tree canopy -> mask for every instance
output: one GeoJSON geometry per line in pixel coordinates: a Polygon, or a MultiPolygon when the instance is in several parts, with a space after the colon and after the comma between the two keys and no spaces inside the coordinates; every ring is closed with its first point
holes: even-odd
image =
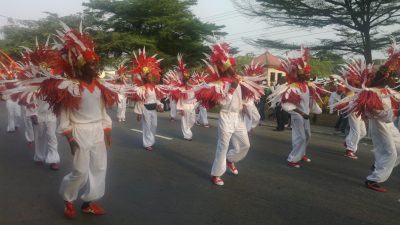
{"type": "Polygon", "coordinates": [[[95,36],[96,41],[99,45],[99,51],[108,55],[112,55],[117,57],[124,53],[128,53],[144,46],[151,52],[158,52],[161,56],[165,58],[164,63],[175,63],[177,53],[182,53],[186,61],[191,64],[203,58],[203,53],[209,50],[205,44],[209,36],[214,35],[225,35],[220,30],[224,26],[218,26],[214,24],[201,22],[190,10],[190,7],[197,3],[193,0],[91,0],[83,5],[87,7],[85,13],[94,19],[93,30],[99,31],[99,35],[95,36]]]}
{"type": "MultiPolygon", "coordinates": [[[[397,0],[254,0],[240,1],[234,0],[237,6],[242,9],[245,14],[258,17],[263,17],[274,23],[287,26],[310,27],[321,28],[327,26],[332,25],[340,40],[330,39],[322,39],[320,43],[310,46],[315,50],[336,50],[354,53],[363,55],[368,63],[372,63],[372,50],[381,48],[389,43],[389,35],[400,37],[400,30],[393,31],[393,25],[400,23],[400,2],[397,0]]],[[[280,49],[291,49],[300,47],[277,40],[256,39],[252,43],[256,45],[280,49]]]]}

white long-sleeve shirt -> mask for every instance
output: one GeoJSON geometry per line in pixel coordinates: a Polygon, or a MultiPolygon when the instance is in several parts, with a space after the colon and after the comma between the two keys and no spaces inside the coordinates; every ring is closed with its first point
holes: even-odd
{"type": "Polygon", "coordinates": [[[106,111],[105,105],[99,88],[95,87],[92,93],[86,88],[83,88],[81,95],[81,100],[79,108],[80,109],[62,108],[60,116],[60,123],[58,129],[59,133],[66,133],[70,132],[75,124],[83,124],[98,123],[102,123],[103,129],[110,130],[112,126],[112,122],[109,116],[106,111]]]}
{"type": "MultiPolygon", "coordinates": [[[[238,85],[238,86],[232,94],[227,94],[225,98],[219,102],[219,103],[221,107],[221,112],[236,112],[238,113],[242,111],[243,107],[242,94],[240,85],[238,85]]],[[[229,91],[230,87],[230,84],[227,84],[227,88],[229,91]]]]}

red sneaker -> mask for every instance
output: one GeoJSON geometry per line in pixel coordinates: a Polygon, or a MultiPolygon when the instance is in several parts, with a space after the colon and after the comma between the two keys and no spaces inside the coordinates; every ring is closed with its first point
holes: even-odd
{"type": "Polygon", "coordinates": [[[365,183],[366,187],[375,191],[380,192],[386,192],[387,190],[379,185],[379,183],[374,181],[366,180],[365,183]]]}
{"type": "Polygon", "coordinates": [[[60,167],[59,163],[51,163],[50,165],[50,169],[53,170],[59,170],[60,168],[60,167]]]}
{"type": "Polygon", "coordinates": [[[224,184],[223,180],[219,177],[217,176],[212,176],[211,181],[212,183],[219,186],[223,186],[224,184]]]}
{"type": "Polygon", "coordinates": [[[288,165],[289,167],[300,168],[300,164],[297,162],[292,162],[288,161],[288,165]]]}
{"type": "Polygon", "coordinates": [[[74,219],[76,216],[76,210],[74,204],[71,202],[65,201],[64,208],[64,216],[68,219],[74,219]]]}
{"type": "Polygon", "coordinates": [[[231,172],[235,175],[238,175],[238,171],[235,166],[234,163],[230,162],[227,160],[226,161],[227,166],[231,172]]]}
{"type": "Polygon", "coordinates": [[[357,160],[358,158],[354,153],[354,152],[350,150],[346,150],[345,155],[343,156],[345,156],[352,159],[357,160]]]}
{"type": "Polygon", "coordinates": [[[91,214],[96,215],[103,215],[105,214],[105,210],[103,208],[96,204],[92,202],[90,202],[87,207],[81,209],[83,213],[91,214]]]}
{"type": "Polygon", "coordinates": [[[302,161],[307,162],[311,162],[311,159],[309,158],[305,155],[302,157],[302,161]]]}
{"type": "Polygon", "coordinates": [[[145,147],[145,150],[150,151],[152,151],[153,150],[151,146],[147,147],[145,147]]]}

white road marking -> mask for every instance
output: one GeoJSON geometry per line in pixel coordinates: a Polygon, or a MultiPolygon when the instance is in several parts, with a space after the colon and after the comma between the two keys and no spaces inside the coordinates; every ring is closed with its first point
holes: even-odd
{"type": "MultiPolygon", "coordinates": [[[[173,138],[168,137],[160,135],[154,135],[157,137],[168,140],[173,140],[173,138]]],[[[134,129],[130,129],[133,131],[139,132],[140,133],[144,133],[140,130],[134,129]]]]}

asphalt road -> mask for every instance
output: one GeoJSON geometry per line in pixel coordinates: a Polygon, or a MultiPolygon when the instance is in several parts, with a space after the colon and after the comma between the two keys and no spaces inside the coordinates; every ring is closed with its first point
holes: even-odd
{"type": "MultiPolygon", "coordinates": [[[[63,203],[58,191],[61,180],[71,169],[71,157],[66,140],[59,136],[59,150],[62,162],[60,171],[51,171],[48,166],[38,166],[33,163],[33,150],[27,147],[23,134],[23,127],[16,133],[9,134],[5,132],[7,123],[5,105],[2,101],[0,105],[0,177],[2,181],[0,187],[0,225],[62,225],[67,224],[120,225],[212,225],[216,224],[233,225],[269,224],[278,225],[400,225],[400,182],[398,168],[384,185],[388,189],[388,193],[378,193],[364,187],[363,183],[373,161],[372,146],[367,144],[361,144],[358,155],[361,159],[354,161],[343,156],[342,137],[329,135],[313,134],[308,150],[312,163],[304,164],[301,169],[287,167],[285,161],[291,147],[290,131],[273,132],[271,127],[257,127],[255,135],[250,138],[251,148],[246,158],[237,165],[239,176],[234,176],[227,172],[223,177],[226,186],[219,187],[212,184],[209,179],[217,139],[216,120],[210,120],[212,128],[194,127],[194,138],[191,142],[183,140],[180,129],[180,122],[170,123],[166,113],[159,115],[158,133],[173,140],[158,138],[153,152],[143,151],[141,134],[130,129],[141,129],[130,109],[127,114],[127,122],[121,123],[115,122],[113,128],[113,147],[108,153],[108,167],[105,196],[98,202],[107,210],[107,214],[101,217],[79,214],[75,220],[66,220],[63,216],[63,203]]],[[[110,109],[110,115],[115,118],[115,111],[110,109]]]]}

